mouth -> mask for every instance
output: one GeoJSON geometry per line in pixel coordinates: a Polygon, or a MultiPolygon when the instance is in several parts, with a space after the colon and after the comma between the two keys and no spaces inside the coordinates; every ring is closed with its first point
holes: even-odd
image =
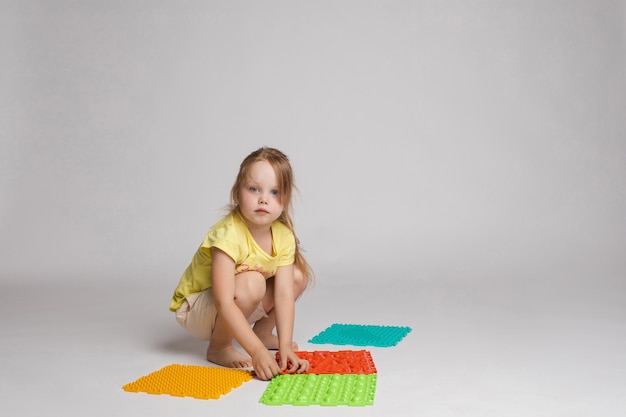
{"type": "Polygon", "coordinates": [[[255,213],[262,214],[269,214],[269,212],[267,210],[263,209],[259,209],[255,210],[255,213]]]}

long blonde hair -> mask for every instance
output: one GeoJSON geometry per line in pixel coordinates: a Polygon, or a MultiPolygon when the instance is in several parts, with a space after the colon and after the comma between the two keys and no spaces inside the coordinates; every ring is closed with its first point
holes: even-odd
{"type": "Polygon", "coordinates": [[[291,215],[293,190],[297,190],[291,165],[287,156],[277,149],[268,147],[261,147],[247,156],[242,162],[236,179],[231,189],[229,209],[231,213],[241,214],[239,206],[236,203],[241,185],[248,179],[250,168],[255,162],[262,161],[266,161],[273,167],[277,177],[281,199],[284,208],[282,213],[278,220],[286,226],[294,235],[296,242],[295,256],[294,265],[300,269],[307,284],[308,285],[312,283],[314,275],[312,269],[302,254],[299,241],[295,233],[293,220],[291,215]]]}

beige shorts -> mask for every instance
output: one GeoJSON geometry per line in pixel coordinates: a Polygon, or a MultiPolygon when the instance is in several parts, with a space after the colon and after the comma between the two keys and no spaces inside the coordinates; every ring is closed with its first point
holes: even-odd
{"type": "MultiPolygon", "coordinates": [[[[210,288],[204,291],[186,296],[182,306],[175,312],[177,322],[193,336],[202,340],[209,340],[213,331],[217,314],[217,310],[214,301],[212,290],[210,288]]],[[[268,316],[264,310],[261,302],[256,309],[247,320],[249,324],[253,324],[262,318],[268,316]]]]}

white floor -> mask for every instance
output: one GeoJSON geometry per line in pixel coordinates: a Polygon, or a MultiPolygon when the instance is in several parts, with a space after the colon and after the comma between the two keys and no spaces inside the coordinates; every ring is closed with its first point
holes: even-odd
{"type": "Polygon", "coordinates": [[[389,281],[385,287],[364,286],[360,288],[330,283],[341,277],[326,277],[299,302],[295,336],[303,350],[338,350],[345,347],[307,344],[307,340],[332,323],[379,324],[410,326],[413,331],[396,347],[370,349],[379,373],[375,404],[369,407],[267,406],[258,402],[268,383],[254,379],[216,401],[123,392],[122,385],[172,363],[209,365],[203,359],[205,344],[192,339],[176,324],[167,307],[173,284],[160,282],[148,288],[107,285],[93,286],[0,284],[0,403],[5,416],[208,416],[318,415],[349,416],[550,416],[623,416],[626,409],[626,302],[622,291],[546,288],[527,284],[516,288],[488,284],[476,285],[435,284],[427,281],[400,284],[389,281]]]}

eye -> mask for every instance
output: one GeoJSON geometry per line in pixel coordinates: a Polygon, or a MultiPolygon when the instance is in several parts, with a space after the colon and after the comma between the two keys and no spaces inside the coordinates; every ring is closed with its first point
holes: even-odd
{"type": "Polygon", "coordinates": [[[277,190],[272,190],[271,193],[273,196],[277,196],[279,195],[279,191],[277,190]]]}
{"type": "Polygon", "coordinates": [[[258,192],[258,188],[254,186],[249,186],[248,189],[249,191],[254,192],[258,192]]]}

